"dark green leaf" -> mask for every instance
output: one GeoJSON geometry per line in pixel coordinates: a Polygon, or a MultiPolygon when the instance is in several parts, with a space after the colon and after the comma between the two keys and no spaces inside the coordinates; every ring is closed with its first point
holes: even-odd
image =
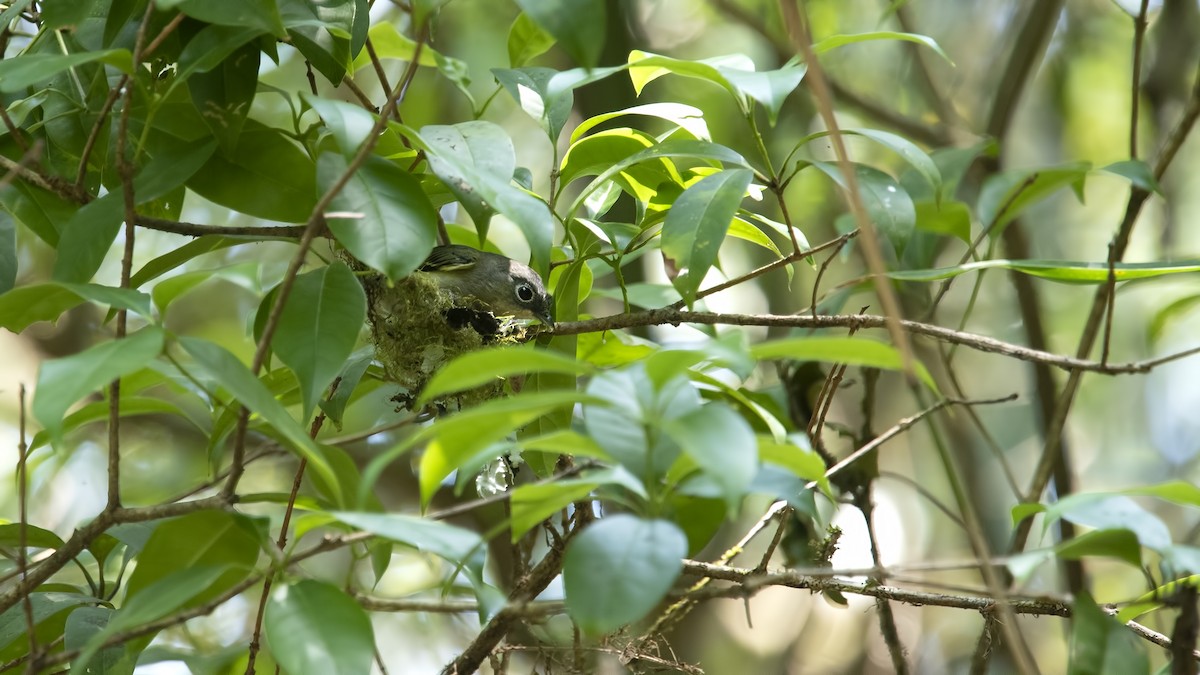
{"type": "Polygon", "coordinates": [[[127,601],[148,592],[175,570],[190,567],[224,568],[225,572],[212,580],[212,588],[204,595],[195,595],[191,603],[198,604],[243,580],[251,572],[260,552],[260,535],[253,521],[246,516],[218,511],[201,511],[164,522],[153,531],[137,558],[138,563],[128,581],[126,593],[127,601]]]}
{"type": "Polygon", "coordinates": [[[591,68],[597,66],[605,41],[606,12],[604,0],[516,0],[518,4],[531,19],[551,34],[575,61],[584,67],[591,68]]]}
{"type": "Polygon", "coordinates": [[[191,260],[201,255],[245,243],[249,243],[249,239],[238,238],[215,235],[204,235],[149,261],[131,277],[130,287],[135,288],[165,273],[177,268],[191,260]]]}
{"type": "Polygon", "coordinates": [[[316,203],[316,170],[313,162],[298,146],[279,130],[265,126],[253,119],[247,119],[232,155],[227,158],[218,152],[188,182],[188,187],[213,202],[255,217],[284,222],[303,222],[308,219],[316,203]]]}
{"type": "Polygon", "coordinates": [[[77,354],[44,362],[39,372],[37,387],[32,406],[33,415],[53,436],[60,431],[65,412],[78,400],[108,384],[113,380],[143,368],[161,352],[164,344],[164,334],[161,328],[149,326],[122,339],[103,342],[77,354]]]}
{"type": "Polygon", "coordinates": [[[1150,672],[1149,662],[1137,637],[1127,628],[1099,608],[1085,591],[1077,597],[1073,610],[1073,627],[1071,639],[1071,650],[1068,671],[1069,675],[1144,675],[1150,672]]]}
{"type": "MultiPolygon", "coordinates": [[[[339,242],[359,260],[395,280],[407,276],[423,262],[436,243],[437,214],[418,182],[412,175],[387,160],[371,157],[352,177],[332,203],[328,219],[330,228],[339,242]]],[[[340,154],[323,153],[318,163],[319,181],[323,188],[331,185],[345,173],[348,164],[340,154]]]]}
{"type": "Polygon", "coordinates": [[[366,320],[366,298],[362,287],[350,269],[342,262],[336,261],[330,265],[298,276],[283,310],[272,344],[276,354],[295,373],[300,384],[305,419],[309,416],[318,399],[337,375],[354,348],[358,335],[366,320]]]}
{"type": "Polygon", "coordinates": [[[338,429],[341,429],[343,415],[345,408],[363,376],[373,361],[373,350],[368,347],[350,356],[350,360],[345,363],[339,375],[339,385],[333,395],[319,402],[321,408],[338,429]]]}
{"type": "Polygon", "coordinates": [[[294,675],[360,675],[370,672],[375,652],[375,641],[370,619],[360,606],[343,591],[329,584],[305,578],[293,584],[279,586],[274,591],[267,606],[264,622],[265,634],[273,656],[286,671],[294,675]]]}
{"type": "Polygon", "coordinates": [[[177,8],[187,15],[208,23],[229,26],[251,26],[281,38],[285,36],[285,29],[278,9],[274,0],[155,0],[160,11],[177,8]]]}
{"type": "Polygon", "coordinates": [[[601,519],[570,540],[564,559],[563,577],[568,613],[584,632],[593,635],[606,634],[642,618],[661,601],[679,576],[688,547],[687,538],[675,524],[662,520],[644,520],[631,515],[621,514],[601,519]]]}
{"type": "Polygon", "coordinates": [[[0,296],[12,289],[15,283],[17,271],[16,236],[16,222],[8,211],[0,208],[0,296]]]}
{"type": "MultiPolygon", "coordinates": [[[[55,592],[31,592],[29,596],[35,625],[40,625],[56,615],[81,605],[94,604],[100,602],[94,597],[77,593],[55,592]]],[[[0,616],[0,650],[6,651],[19,638],[27,640],[27,621],[23,603],[17,602],[0,616]]],[[[25,648],[20,654],[14,654],[13,657],[27,653],[27,643],[19,645],[25,648]]]]}
{"type": "Polygon", "coordinates": [[[124,203],[120,193],[110,193],[89,203],[77,211],[63,227],[53,274],[55,281],[85,283],[91,280],[111,248],[124,218],[124,203]]]}
{"type": "Polygon", "coordinates": [[[187,80],[188,90],[196,108],[214,136],[220,143],[223,153],[228,157],[233,156],[238,144],[257,89],[261,51],[255,42],[239,47],[213,69],[195,73],[187,80]]]}
{"type": "Polygon", "coordinates": [[[688,188],[676,199],[664,222],[662,232],[662,251],[675,267],[678,273],[673,282],[689,306],[694,302],[696,294],[708,271],[717,262],[717,254],[753,176],[752,171],[745,169],[734,169],[708,176],[688,188]]]}
{"type": "Polygon", "coordinates": [[[263,33],[262,29],[251,26],[234,26],[210,25],[204,27],[190,39],[180,54],[177,66],[177,71],[172,86],[185,82],[195,73],[202,73],[212,71],[224,62],[243,45],[263,33]]]}
{"type": "MultiPolygon", "coordinates": [[[[69,614],[65,627],[64,636],[65,649],[69,651],[81,649],[107,626],[115,611],[107,607],[80,607],[69,614]]],[[[124,643],[111,646],[103,649],[93,657],[84,672],[99,675],[132,675],[137,661],[137,654],[132,643],[124,643]]]]}
{"type": "Polygon", "coordinates": [[[0,92],[7,93],[19,92],[27,87],[51,80],[54,76],[68,69],[88,63],[99,61],[113,66],[126,73],[132,73],[132,54],[126,49],[115,49],[69,54],[22,54],[16,57],[0,60],[0,92]]]}
{"type": "Polygon", "coordinates": [[[80,654],[72,663],[71,670],[75,672],[84,672],[103,644],[112,635],[161,618],[185,605],[210,587],[229,569],[227,565],[215,566],[199,566],[172,570],[135,597],[129,597],[119,610],[109,619],[104,628],[93,634],[80,654]]]}

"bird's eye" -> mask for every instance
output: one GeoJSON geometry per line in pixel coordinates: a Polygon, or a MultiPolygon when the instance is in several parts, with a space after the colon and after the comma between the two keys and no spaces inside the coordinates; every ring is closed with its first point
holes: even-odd
{"type": "Polygon", "coordinates": [[[521,283],[516,286],[515,292],[518,299],[522,302],[527,303],[532,301],[534,297],[534,292],[531,286],[525,283],[521,283]]]}

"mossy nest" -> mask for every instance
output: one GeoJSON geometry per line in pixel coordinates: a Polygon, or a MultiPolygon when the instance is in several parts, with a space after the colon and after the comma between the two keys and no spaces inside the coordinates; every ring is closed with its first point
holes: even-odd
{"type": "MultiPolygon", "coordinates": [[[[516,344],[526,340],[526,331],[522,325],[500,319],[472,304],[471,300],[452,296],[440,289],[432,276],[417,271],[391,286],[383,275],[365,271],[360,277],[368,302],[368,316],[376,349],[376,359],[381,363],[388,378],[409,391],[396,399],[406,408],[411,408],[414,399],[437,370],[460,354],[499,344],[516,344]]],[[[491,384],[459,393],[448,399],[435,402],[439,407],[459,408],[502,396],[505,391],[505,381],[498,380],[491,384]]]]}

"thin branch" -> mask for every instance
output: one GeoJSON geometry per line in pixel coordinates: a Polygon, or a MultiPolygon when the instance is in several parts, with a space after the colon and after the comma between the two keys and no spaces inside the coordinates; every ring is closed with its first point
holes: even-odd
{"type": "MultiPolygon", "coordinates": [[[[887,430],[841,460],[825,472],[825,477],[830,478],[893,438],[897,436],[928,416],[946,407],[956,405],[988,405],[1009,402],[1017,399],[1016,393],[1002,398],[966,400],[962,399],[943,399],[921,411],[913,415],[903,418],[887,430]]],[[[807,484],[809,489],[816,486],[816,481],[807,484]]]]}
{"type": "MultiPolygon", "coordinates": [[[[553,329],[554,335],[568,335],[654,325],[693,323],[699,324],[810,328],[861,328],[882,329],[887,327],[887,318],[875,315],[773,315],[727,314],[708,312],[685,312],[668,307],[664,308],[556,324],[553,329]]],[[[1096,372],[1110,375],[1146,373],[1159,366],[1200,352],[1200,346],[1151,360],[1110,364],[1033,349],[989,337],[909,320],[900,320],[900,327],[909,333],[1029,362],[1042,363],[1068,371],[1096,372]]]]}
{"type": "Polygon", "coordinates": [[[900,327],[901,309],[894,290],[886,275],[886,269],[878,234],[862,202],[856,171],[849,158],[847,149],[834,113],[832,98],[824,72],[814,52],[803,0],[780,0],[780,5],[792,44],[802,54],[808,67],[807,76],[817,106],[829,135],[844,182],[843,191],[861,238],[860,250],[874,279],[875,291],[881,302],[884,315],[895,346],[900,353],[904,372],[912,378],[915,373],[915,360],[907,335],[900,327]]]}
{"type": "MultiPolygon", "coordinates": [[[[26,388],[22,382],[18,387],[18,462],[17,472],[18,490],[19,534],[17,557],[17,568],[23,584],[28,584],[28,485],[27,464],[29,447],[26,438],[26,388]]],[[[27,592],[22,596],[22,601],[28,641],[28,652],[30,659],[30,671],[37,672],[40,667],[40,653],[36,633],[36,622],[30,596],[27,592]]]]}
{"type": "Polygon", "coordinates": [[[522,610],[539,595],[561,571],[563,551],[558,547],[551,547],[541,561],[519,580],[510,595],[508,605],[491,618],[481,631],[462,653],[443,669],[443,675],[468,675],[477,671],[483,662],[505,636],[515,622],[522,618],[522,610]]]}
{"type": "Polygon", "coordinates": [[[1139,11],[1134,20],[1133,61],[1131,80],[1131,107],[1129,133],[1129,158],[1135,160],[1139,157],[1138,148],[1138,137],[1141,88],[1141,72],[1142,68],[1144,39],[1148,24],[1147,16],[1148,12],[1149,0],[1141,0],[1139,11]]]}
{"type": "MultiPolygon", "coordinates": [[[[264,363],[287,300],[312,243],[320,231],[325,228],[325,213],[335,199],[369,157],[387,124],[401,102],[415,73],[420,55],[427,38],[427,30],[423,27],[418,39],[413,58],[396,92],[392,92],[378,119],[355,155],[347,164],[347,168],[319,199],[305,225],[296,251],[283,278],[277,288],[276,298],[266,321],[249,370],[257,376],[264,363]]],[[[245,441],[248,429],[250,410],[243,404],[239,415],[235,432],[233,453],[229,476],[221,494],[231,498],[244,471],[245,441]]]]}

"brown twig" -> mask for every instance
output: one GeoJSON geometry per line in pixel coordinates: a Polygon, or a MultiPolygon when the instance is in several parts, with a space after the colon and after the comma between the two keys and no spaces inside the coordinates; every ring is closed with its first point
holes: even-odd
{"type": "Polygon", "coordinates": [[[900,327],[901,309],[890,281],[886,276],[886,269],[878,234],[862,202],[856,171],[849,158],[847,149],[833,110],[832,96],[822,68],[813,49],[805,11],[801,11],[805,0],[780,0],[780,5],[791,41],[804,58],[808,67],[807,76],[817,106],[829,135],[844,182],[843,191],[851,212],[854,217],[861,241],[859,248],[872,275],[893,342],[900,354],[904,370],[910,377],[914,375],[914,356],[906,334],[900,327]]]}
{"type": "Polygon", "coordinates": [[[509,596],[508,605],[489,620],[482,630],[461,654],[443,669],[443,675],[468,675],[477,671],[483,662],[508,632],[513,623],[521,618],[525,607],[537,597],[561,571],[563,551],[555,546],[550,548],[544,557],[523,577],[519,580],[509,596]]]}
{"type": "MultiPolygon", "coordinates": [[[[568,335],[654,325],[692,323],[708,325],[728,325],[809,328],[859,328],[882,329],[887,327],[886,318],[875,315],[776,315],[727,314],[708,312],[688,312],[667,308],[555,324],[555,335],[568,335]]],[[[1147,373],[1159,366],[1200,352],[1200,346],[1155,359],[1125,363],[1103,364],[1083,358],[1064,356],[1011,343],[980,335],[909,320],[901,320],[900,327],[909,333],[1029,362],[1042,363],[1064,370],[1102,373],[1109,375],[1147,373]]]]}
{"type": "MultiPolygon", "coordinates": [[[[319,199],[305,225],[295,253],[283,278],[277,288],[275,301],[269,313],[251,363],[250,371],[257,376],[264,363],[289,295],[313,241],[319,232],[325,228],[325,213],[333,201],[358,170],[368,159],[383,130],[401,102],[415,73],[419,57],[427,37],[427,29],[422,28],[417,43],[414,56],[396,92],[392,92],[378,119],[352,159],[347,164],[347,168],[319,199]]],[[[243,405],[240,412],[234,436],[234,444],[229,476],[222,492],[227,498],[234,494],[244,470],[245,442],[248,429],[250,409],[243,405]]]]}

